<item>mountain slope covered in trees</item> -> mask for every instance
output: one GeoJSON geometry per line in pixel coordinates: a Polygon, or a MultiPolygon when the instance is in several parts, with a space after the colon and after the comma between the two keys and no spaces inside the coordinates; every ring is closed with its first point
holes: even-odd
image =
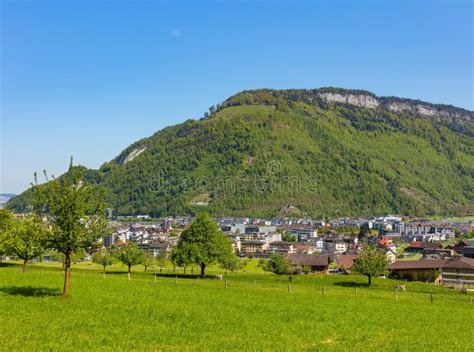
{"type": "MultiPolygon", "coordinates": [[[[102,165],[99,170],[87,170],[86,179],[105,188],[109,205],[116,214],[150,214],[155,216],[194,213],[206,211],[216,215],[307,215],[317,217],[352,215],[368,215],[394,213],[415,215],[450,214],[462,215],[474,213],[474,112],[446,105],[436,105],[414,100],[378,96],[366,91],[327,88],[311,90],[257,90],[238,93],[216,107],[212,107],[206,117],[166,128],[129,146],[115,159],[102,165]]],[[[10,208],[21,209],[22,200],[20,196],[9,202],[10,208]]]]}

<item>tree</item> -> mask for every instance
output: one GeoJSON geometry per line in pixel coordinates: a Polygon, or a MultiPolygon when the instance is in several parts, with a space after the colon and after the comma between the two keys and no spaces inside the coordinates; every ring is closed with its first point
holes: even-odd
{"type": "Polygon", "coordinates": [[[370,228],[368,223],[365,223],[361,225],[358,236],[359,241],[366,241],[367,238],[370,233],[370,228]]]}
{"type": "Polygon", "coordinates": [[[371,286],[371,280],[373,276],[380,276],[385,274],[388,266],[388,261],[385,254],[378,251],[373,246],[369,246],[359,254],[354,262],[352,269],[351,271],[368,277],[368,285],[371,286]]]}
{"type": "Polygon", "coordinates": [[[46,215],[51,230],[47,240],[47,247],[65,255],[65,272],[63,292],[63,296],[69,297],[71,260],[73,253],[78,253],[82,250],[90,250],[101,236],[104,228],[106,228],[105,207],[103,200],[103,195],[98,188],[84,183],[84,167],[74,167],[71,159],[68,172],[59,178],[50,180],[44,171],[45,179],[50,182],[39,186],[35,173],[35,181],[30,190],[30,196],[33,202],[31,207],[40,215],[46,215]]]}
{"type": "Polygon", "coordinates": [[[247,261],[239,258],[231,252],[229,255],[223,258],[221,262],[221,266],[224,270],[229,271],[232,273],[236,272],[243,269],[247,264],[247,261]]]}
{"type": "Polygon", "coordinates": [[[284,233],[282,240],[285,241],[292,242],[296,242],[297,240],[296,236],[294,236],[290,234],[286,233],[285,235],[284,233]]]}
{"type": "Polygon", "coordinates": [[[288,260],[285,259],[282,254],[278,253],[274,253],[266,263],[264,267],[264,270],[272,272],[278,275],[282,275],[291,274],[291,265],[288,260]]]}
{"type": "Polygon", "coordinates": [[[11,212],[9,210],[5,209],[0,209],[0,262],[2,258],[6,253],[6,246],[7,234],[7,230],[11,229],[13,222],[13,216],[11,212]]]}
{"type": "Polygon", "coordinates": [[[161,249],[159,255],[156,259],[157,262],[160,267],[160,271],[162,271],[164,265],[166,265],[167,257],[168,257],[167,252],[165,249],[161,249]]]}
{"type": "Polygon", "coordinates": [[[111,266],[114,262],[114,258],[115,259],[113,255],[107,248],[103,247],[95,253],[92,257],[92,261],[97,264],[101,265],[103,268],[103,272],[105,275],[106,268],[107,266],[111,266]]]}
{"type": "Polygon", "coordinates": [[[43,221],[32,214],[28,214],[25,218],[21,218],[13,221],[5,235],[6,239],[5,242],[6,252],[23,260],[23,272],[27,272],[27,264],[29,260],[39,257],[45,252],[45,242],[48,231],[47,225],[43,223],[43,221]]]}
{"type": "Polygon", "coordinates": [[[178,243],[173,250],[172,257],[187,261],[189,263],[195,263],[200,266],[201,271],[200,276],[205,278],[205,270],[208,265],[218,262],[221,263],[231,252],[231,247],[230,243],[225,236],[220,230],[217,224],[206,214],[201,214],[191,223],[188,229],[184,230],[178,243]]]}
{"type": "Polygon", "coordinates": [[[142,264],[144,256],[144,252],[140,249],[133,243],[129,243],[129,244],[120,248],[117,253],[117,257],[125,266],[127,264],[129,277],[130,277],[131,271],[132,266],[142,264]]]}
{"type": "Polygon", "coordinates": [[[144,265],[144,271],[147,272],[147,268],[150,267],[152,267],[155,263],[155,259],[153,255],[148,252],[143,252],[142,264],[144,265]]]}

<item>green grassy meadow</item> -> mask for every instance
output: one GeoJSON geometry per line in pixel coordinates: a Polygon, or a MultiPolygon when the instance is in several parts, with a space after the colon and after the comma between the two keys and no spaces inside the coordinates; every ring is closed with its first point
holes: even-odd
{"type": "MultiPolygon", "coordinates": [[[[317,351],[321,350],[470,351],[474,350],[474,304],[469,303],[470,296],[451,290],[424,283],[407,283],[407,292],[398,293],[396,301],[392,287],[398,282],[387,279],[376,279],[372,287],[365,287],[365,277],[328,275],[322,276],[294,276],[288,292],[288,278],[264,272],[253,261],[244,272],[227,276],[227,289],[224,281],[211,278],[200,279],[190,274],[162,274],[155,279],[155,267],[147,273],[137,266],[128,282],[124,267],[114,265],[104,279],[98,266],[88,263],[79,263],[73,267],[70,299],[64,299],[59,296],[63,281],[61,267],[55,264],[34,264],[23,274],[17,264],[0,264],[0,349],[5,351],[20,350],[40,351],[53,350],[88,350],[221,351],[228,350],[317,351]]],[[[222,273],[221,269],[211,268],[210,274],[222,273]]]]}

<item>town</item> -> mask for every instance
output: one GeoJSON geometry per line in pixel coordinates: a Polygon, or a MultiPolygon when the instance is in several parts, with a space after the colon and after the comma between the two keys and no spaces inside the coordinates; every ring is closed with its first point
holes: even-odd
{"type": "MultiPolygon", "coordinates": [[[[390,275],[394,278],[411,281],[434,282],[440,285],[464,289],[474,284],[474,222],[470,220],[431,220],[421,219],[405,221],[396,215],[370,218],[340,218],[328,221],[305,219],[271,219],[237,218],[229,217],[215,219],[221,230],[227,237],[235,254],[243,258],[256,258],[265,260],[275,253],[279,253],[289,260],[296,272],[302,272],[303,267],[308,267],[312,273],[324,273],[339,274],[350,273],[354,261],[362,250],[370,245],[386,256],[389,266],[390,275]]],[[[150,253],[153,257],[168,256],[174,246],[178,243],[181,231],[189,226],[193,217],[168,217],[156,222],[145,215],[134,217],[121,217],[111,221],[114,230],[111,235],[104,237],[103,242],[104,247],[119,246],[134,242],[141,249],[150,253]]]]}

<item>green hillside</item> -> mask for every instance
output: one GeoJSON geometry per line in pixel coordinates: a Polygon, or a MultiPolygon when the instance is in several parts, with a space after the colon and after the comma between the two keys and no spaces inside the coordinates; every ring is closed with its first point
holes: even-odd
{"type": "MultiPolygon", "coordinates": [[[[87,180],[105,186],[109,204],[117,214],[151,214],[156,216],[207,211],[216,215],[244,215],[271,216],[288,213],[305,214],[317,217],[351,215],[368,215],[392,213],[418,215],[469,215],[474,213],[474,139],[473,112],[453,107],[397,98],[380,98],[368,92],[336,89],[268,91],[246,91],[233,96],[214,109],[204,118],[169,127],[131,145],[115,159],[102,165],[101,170],[87,170],[87,180]]],[[[21,198],[10,201],[10,207],[19,209],[21,198]]]]}

